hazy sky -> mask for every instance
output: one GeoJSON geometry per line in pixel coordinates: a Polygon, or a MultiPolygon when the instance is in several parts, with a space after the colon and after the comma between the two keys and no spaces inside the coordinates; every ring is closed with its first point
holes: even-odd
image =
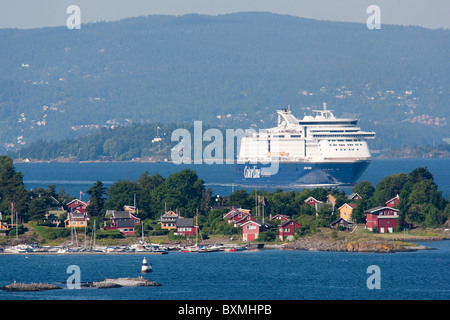
{"type": "Polygon", "coordinates": [[[182,15],[188,13],[194,13],[214,15],[246,11],[259,11],[270,12],[323,20],[355,22],[365,23],[369,15],[366,11],[369,5],[378,5],[381,10],[381,24],[394,24],[422,26],[428,28],[450,28],[450,0],[313,0],[171,0],[0,0],[0,28],[30,28],[52,26],[65,26],[69,14],[66,13],[67,7],[74,4],[79,6],[81,10],[81,23],[118,20],[123,18],[156,14],[182,15]]]}

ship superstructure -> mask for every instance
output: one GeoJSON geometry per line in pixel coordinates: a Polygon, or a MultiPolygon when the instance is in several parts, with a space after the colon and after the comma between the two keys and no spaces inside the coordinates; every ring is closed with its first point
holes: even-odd
{"type": "Polygon", "coordinates": [[[278,126],[253,133],[242,138],[236,168],[236,182],[245,185],[275,185],[279,186],[292,185],[319,185],[328,184],[337,185],[354,183],[366,169],[372,159],[366,140],[375,138],[375,133],[363,131],[357,126],[357,119],[337,118],[324,106],[323,110],[313,110],[313,116],[305,116],[302,120],[298,120],[287,107],[278,111],[278,126]]]}

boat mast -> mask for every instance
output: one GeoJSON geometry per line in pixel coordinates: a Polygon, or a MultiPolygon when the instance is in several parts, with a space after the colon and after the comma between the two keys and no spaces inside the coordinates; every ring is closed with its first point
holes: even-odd
{"type": "Polygon", "coordinates": [[[14,207],[14,205],[15,204],[11,203],[11,228],[13,228],[14,217],[14,213],[16,217],[15,216],[16,224],[16,239],[18,239],[18,217],[17,212],[14,207]]]}
{"type": "Polygon", "coordinates": [[[262,208],[262,221],[264,225],[264,205],[265,207],[264,195],[261,202],[262,208]]]}
{"type": "Polygon", "coordinates": [[[13,203],[11,203],[11,229],[13,228],[14,224],[14,210],[13,203]]]}
{"type": "Polygon", "coordinates": [[[93,243],[93,247],[95,247],[96,232],[96,220],[94,220],[93,234],[94,236],[93,243]]]}
{"type": "Polygon", "coordinates": [[[199,231],[198,220],[198,210],[197,208],[197,212],[196,219],[197,217],[196,221],[197,219],[196,228],[196,247],[198,247],[198,235],[199,231]]]}
{"type": "Polygon", "coordinates": [[[255,189],[255,201],[256,213],[256,217],[258,217],[258,202],[257,193],[257,189],[255,189]]]}

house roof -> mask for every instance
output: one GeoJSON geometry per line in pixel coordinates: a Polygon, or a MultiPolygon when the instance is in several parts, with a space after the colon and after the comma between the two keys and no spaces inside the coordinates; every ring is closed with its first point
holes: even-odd
{"type": "Polygon", "coordinates": [[[116,226],[119,228],[128,227],[134,227],[135,225],[133,221],[131,220],[120,220],[116,222],[116,226]]]}
{"type": "Polygon", "coordinates": [[[176,220],[176,226],[179,227],[193,227],[194,225],[194,218],[180,218],[176,220]]]}
{"type": "Polygon", "coordinates": [[[65,221],[71,220],[72,221],[76,221],[74,220],[80,221],[88,219],[87,215],[85,213],[77,212],[69,212],[65,221]]]}
{"type": "Polygon", "coordinates": [[[295,221],[290,219],[290,220],[285,221],[280,224],[280,225],[278,226],[283,227],[292,223],[294,223],[295,226],[301,226],[301,224],[299,224],[299,223],[295,221]]]}
{"type": "Polygon", "coordinates": [[[348,199],[354,199],[356,197],[362,198],[359,194],[355,193],[350,194],[352,195],[347,196],[348,199]]]}
{"type": "Polygon", "coordinates": [[[342,207],[347,206],[351,207],[352,209],[356,209],[357,207],[358,206],[354,203],[345,203],[337,209],[340,210],[342,207]]]}
{"type": "Polygon", "coordinates": [[[240,208],[236,209],[237,208],[233,208],[222,216],[224,217],[222,218],[228,218],[235,215],[235,214],[240,213],[245,213],[250,214],[250,210],[248,209],[244,209],[240,208]]]}
{"type": "Polygon", "coordinates": [[[231,219],[232,219],[238,215],[242,215],[242,217],[252,216],[250,214],[246,212],[237,211],[227,217],[229,221],[231,219]]]}
{"type": "Polygon", "coordinates": [[[125,211],[107,210],[106,215],[106,216],[110,216],[111,219],[130,219],[130,213],[126,211],[125,211]]]}
{"type": "Polygon", "coordinates": [[[288,219],[288,220],[290,219],[289,216],[281,214],[277,214],[273,216],[270,220],[281,219],[288,219]]]}
{"type": "Polygon", "coordinates": [[[248,220],[248,221],[243,223],[242,225],[241,223],[241,227],[242,227],[248,224],[255,224],[259,226],[264,228],[268,228],[269,226],[265,223],[261,222],[263,221],[255,220],[248,220]]]}
{"type": "Polygon", "coordinates": [[[251,220],[251,218],[252,220],[251,215],[247,214],[244,214],[241,218],[234,221],[235,224],[239,225],[242,221],[247,220],[251,220]]]}
{"type": "Polygon", "coordinates": [[[392,198],[387,201],[386,200],[386,204],[397,199],[399,199],[399,195],[397,194],[396,196],[392,198]]]}
{"type": "Polygon", "coordinates": [[[81,200],[77,199],[74,199],[68,203],[67,204],[68,207],[73,207],[81,205],[86,206],[89,204],[81,200]]]}
{"type": "Polygon", "coordinates": [[[380,206],[378,207],[372,208],[365,211],[365,213],[371,213],[371,214],[384,210],[392,210],[397,212],[400,210],[393,208],[384,206],[380,206]]]}
{"type": "Polygon", "coordinates": [[[311,196],[304,200],[305,203],[309,201],[310,200],[314,200],[312,201],[322,203],[322,201],[318,200],[311,196]]]}
{"type": "Polygon", "coordinates": [[[178,217],[178,214],[172,211],[167,211],[167,213],[166,211],[162,217],[178,217]]]}
{"type": "Polygon", "coordinates": [[[343,224],[353,224],[353,221],[344,219],[340,217],[338,218],[332,222],[331,223],[330,225],[334,225],[342,221],[345,223],[343,224]]]}

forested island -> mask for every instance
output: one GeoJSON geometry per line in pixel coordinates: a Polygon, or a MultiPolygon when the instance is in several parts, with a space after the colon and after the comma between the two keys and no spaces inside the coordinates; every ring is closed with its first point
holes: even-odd
{"type": "MultiPolygon", "coordinates": [[[[37,141],[28,146],[9,154],[15,161],[22,162],[54,161],[59,162],[100,161],[143,161],[147,162],[164,161],[170,161],[172,150],[180,141],[172,141],[172,132],[178,128],[183,128],[187,130],[194,136],[193,124],[178,125],[173,123],[168,125],[156,122],[145,124],[137,124],[125,126],[117,126],[113,128],[103,128],[96,132],[80,136],[76,138],[53,141],[37,141]]],[[[411,146],[389,149],[378,153],[377,158],[450,158],[450,144],[441,144],[437,146],[411,146]]],[[[225,128],[220,128],[223,135],[225,138],[225,128]]],[[[207,146],[209,142],[203,141],[203,146],[207,146]]],[[[226,143],[222,154],[226,154],[226,143]]],[[[202,129],[206,130],[210,127],[204,126],[202,129]]]]}
{"type": "Polygon", "coordinates": [[[441,144],[437,146],[407,146],[405,147],[392,149],[382,153],[376,158],[414,158],[418,159],[423,158],[450,158],[450,144],[441,144]]]}
{"type": "MultiPolygon", "coordinates": [[[[285,215],[302,226],[296,230],[295,239],[300,240],[325,230],[330,230],[331,223],[339,217],[338,208],[347,203],[356,203],[352,218],[354,224],[365,224],[365,210],[375,207],[385,206],[386,201],[398,195],[400,201],[396,207],[399,211],[398,226],[393,233],[400,235],[410,231],[441,228],[448,224],[450,213],[450,201],[444,198],[432,175],[426,167],[413,169],[410,173],[400,173],[387,176],[374,187],[369,181],[361,181],[353,187],[352,192],[359,195],[359,199],[353,199],[337,188],[322,188],[304,189],[300,191],[284,191],[280,189],[273,192],[261,190],[249,192],[242,189],[236,190],[229,197],[215,198],[194,171],[186,169],[165,178],[158,174],[151,175],[144,171],[137,181],[119,180],[106,189],[101,181],[97,181],[88,191],[89,201],[86,210],[89,218],[87,226],[78,229],[81,234],[94,234],[99,241],[130,241],[135,242],[143,236],[152,241],[181,241],[187,237],[174,236],[173,231],[163,230],[159,220],[166,211],[173,210],[186,219],[196,217],[202,239],[222,237],[240,239],[240,230],[222,218],[232,208],[246,208],[260,220],[263,211],[268,227],[259,236],[258,241],[277,243],[278,224],[268,218],[278,215],[285,215]],[[107,216],[107,210],[122,210],[134,202],[143,227],[136,228],[135,236],[126,236],[115,230],[103,230],[107,216]],[[304,202],[311,197],[322,202],[323,206],[319,208],[304,202]],[[331,195],[335,200],[334,205],[327,203],[331,195]]],[[[48,243],[61,243],[70,239],[71,230],[62,223],[57,226],[49,220],[49,211],[56,205],[68,210],[67,205],[74,199],[62,190],[57,192],[55,186],[51,185],[46,189],[27,190],[24,186],[21,173],[15,171],[12,159],[6,156],[0,156],[0,206],[2,230],[4,237],[0,237],[0,244],[5,244],[17,242],[16,236],[29,242],[48,243]],[[10,225],[12,211],[19,224],[10,225]]],[[[62,222],[67,218],[67,212],[57,218],[62,222]]],[[[365,231],[366,236],[372,232],[365,231]]]]}

